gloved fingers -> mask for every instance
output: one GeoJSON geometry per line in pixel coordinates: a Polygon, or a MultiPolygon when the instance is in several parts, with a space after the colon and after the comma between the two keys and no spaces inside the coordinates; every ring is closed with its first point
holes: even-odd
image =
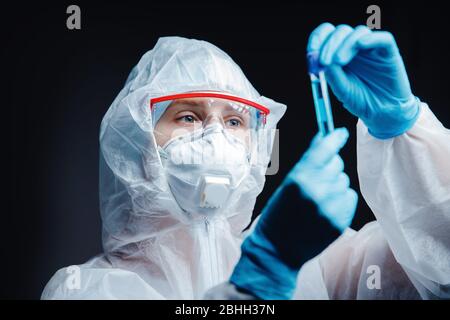
{"type": "Polygon", "coordinates": [[[326,22],[321,24],[316,28],[312,31],[309,37],[307,45],[307,52],[316,51],[320,50],[321,47],[324,42],[327,38],[335,29],[335,27],[330,23],[326,22]]]}
{"type": "Polygon", "coordinates": [[[320,63],[324,66],[328,66],[333,62],[333,58],[337,50],[341,45],[343,41],[347,38],[347,36],[353,32],[353,28],[347,25],[338,25],[331,35],[328,36],[328,37],[322,45],[320,49],[320,54],[319,59],[320,63]]]}
{"type": "MultiPolygon", "coordinates": [[[[309,196],[315,201],[319,203],[327,200],[337,194],[341,194],[346,192],[350,185],[350,180],[347,175],[343,172],[337,176],[331,178],[328,176],[317,176],[311,175],[310,180],[310,184],[311,184],[308,188],[309,196]]],[[[307,183],[303,183],[304,187],[307,183]]]]}
{"type": "Polygon", "coordinates": [[[310,143],[310,148],[318,144],[323,138],[322,134],[319,132],[317,132],[313,138],[310,143]]]}
{"type": "MultiPolygon", "coordinates": [[[[331,89],[338,100],[343,103],[343,106],[351,113],[356,116],[360,116],[360,111],[357,105],[353,106],[349,101],[357,100],[360,93],[360,88],[362,87],[357,87],[357,84],[361,82],[358,78],[351,74],[346,73],[341,66],[334,64],[328,67],[325,72],[326,72],[327,81],[331,89]]],[[[360,86],[363,86],[362,82],[360,86]]]]}
{"type": "Polygon", "coordinates": [[[350,179],[346,173],[344,171],[337,175],[337,176],[329,185],[329,192],[332,193],[340,193],[346,191],[350,186],[350,179]]]}
{"type": "Polygon", "coordinates": [[[358,40],[364,36],[372,32],[368,27],[364,25],[360,25],[355,28],[353,32],[348,35],[342,42],[339,48],[335,52],[334,56],[332,58],[332,63],[334,63],[343,66],[347,64],[357,55],[359,48],[357,44],[358,40]]]}
{"type": "MultiPolygon", "coordinates": [[[[311,141],[310,144],[308,151],[312,150],[313,149],[318,148],[319,145],[323,143],[323,140],[330,136],[334,131],[325,136],[325,137],[319,132],[317,132],[311,141]]],[[[336,128],[335,131],[345,130],[349,131],[344,127],[340,127],[342,128],[336,128]]]]}
{"type": "Polygon", "coordinates": [[[322,166],[317,168],[318,173],[319,175],[325,177],[323,178],[328,177],[329,180],[335,180],[338,175],[344,170],[344,162],[341,157],[337,154],[335,154],[330,160],[329,162],[322,166]]]}
{"type": "Polygon", "coordinates": [[[352,88],[353,85],[349,76],[342,68],[341,66],[337,65],[330,65],[325,71],[328,84],[335,95],[337,99],[343,103],[347,100],[349,88],[352,88]]]}
{"type": "Polygon", "coordinates": [[[356,44],[359,49],[367,50],[368,49],[384,49],[389,57],[399,53],[397,45],[394,37],[391,32],[383,31],[374,31],[359,38],[356,44]]]}
{"type": "Polygon", "coordinates": [[[355,190],[349,188],[345,192],[334,194],[328,198],[328,200],[323,202],[320,206],[321,211],[330,221],[332,223],[342,231],[343,231],[350,226],[356,210],[358,200],[358,196],[355,190]]]}
{"type": "Polygon", "coordinates": [[[314,140],[304,157],[304,158],[300,161],[306,165],[310,165],[314,167],[318,167],[323,166],[331,160],[340,150],[344,146],[348,139],[349,135],[347,128],[338,128],[326,136],[322,138],[314,140]]]}

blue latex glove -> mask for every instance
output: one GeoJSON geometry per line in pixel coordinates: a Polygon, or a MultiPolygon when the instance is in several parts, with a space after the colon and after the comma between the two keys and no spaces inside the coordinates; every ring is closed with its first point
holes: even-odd
{"type": "Polygon", "coordinates": [[[344,128],[340,128],[325,137],[317,135],[312,142],[310,147],[287,176],[266,205],[254,230],[243,242],[241,258],[235,268],[230,280],[240,290],[253,295],[261,299],[287,299],[291,298],[295,289],[298,271],[305,262],[321,252],[340,235],[343,230],[349,226],[354,215],[357,203],[357,193],[349,187],[349,177],[343,172],[344,164],[338,153],[348,139],[348,131],[344,128]]]}
{"type": "Polygon", "coordinates": [[[394,137],[407,131],[413,126],[419,114],[419,101],[412,93],[405,67],[394,38],[391,33],[383,31],[372,31],[365,26],[359,26],[354,29],[347,25],[340,25],[336,27],[329,23],[323,23],[311,33],[307,46],[307,52],[319,51],[319,61],[325,68],[327,79],[335,95],[351,113],[362,119],[373,136],[382,139],[394,137]]]}

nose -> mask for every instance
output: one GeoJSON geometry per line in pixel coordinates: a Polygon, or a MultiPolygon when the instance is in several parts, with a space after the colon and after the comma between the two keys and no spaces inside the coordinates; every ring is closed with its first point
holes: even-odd
{"type": "Polygon", "coordinates": [[[212,125],[218,124],[224,127],[224,123],[222,118],[220,115],[214,114],[212,115],[210,115],[204,119],[203,123],[203,127],[205,128],[212,125]]]}

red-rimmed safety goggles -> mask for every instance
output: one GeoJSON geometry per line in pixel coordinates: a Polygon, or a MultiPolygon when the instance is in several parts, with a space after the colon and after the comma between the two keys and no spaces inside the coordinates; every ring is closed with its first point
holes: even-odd
{"type": "Polygon", "coordinates": [[[201,91],[197,92],[190,92],[168,95],[154,98],[150,100],[150,107],[155,124],[164,114],[168,108],[171,108],[170,112],[180,114],[186,114],[186,121],[193,121],[202,122],[208,119],[210,114],[214,114],[215,117],[221,118],[224,124],[231,127],[240,126],[250,129],[260,128],[264,126],[270,110],[266,107],[250,100],[226,93],[213,91],[201,91]],[[193,113],[189,119],[189,112],[193,113]]]}

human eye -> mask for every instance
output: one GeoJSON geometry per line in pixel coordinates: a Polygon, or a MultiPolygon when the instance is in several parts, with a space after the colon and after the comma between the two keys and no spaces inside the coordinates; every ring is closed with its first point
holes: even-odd
{"type": "Polygon", "coordinates": [[[194,123],[195,120],[193,116],[189,115],[185,115],[187,116],[180,117],[178,120],[189,123],[194,123]]]}
{"type": "Polygon", "coordinates": [[[234,127],[239,127],[243,125],[242,120],[241,120],[238,118],[231,118],[226,121],[227,126],[234,127]]]}
{"type": "Polygon", "coordinates": [[[188,113],[184,112],[180,114],[179,114],[177,118],[175,119],[179,122],[187,124],[193,124],[200,120],[198,118],[195,114],[191,113],[188,113]]]}

